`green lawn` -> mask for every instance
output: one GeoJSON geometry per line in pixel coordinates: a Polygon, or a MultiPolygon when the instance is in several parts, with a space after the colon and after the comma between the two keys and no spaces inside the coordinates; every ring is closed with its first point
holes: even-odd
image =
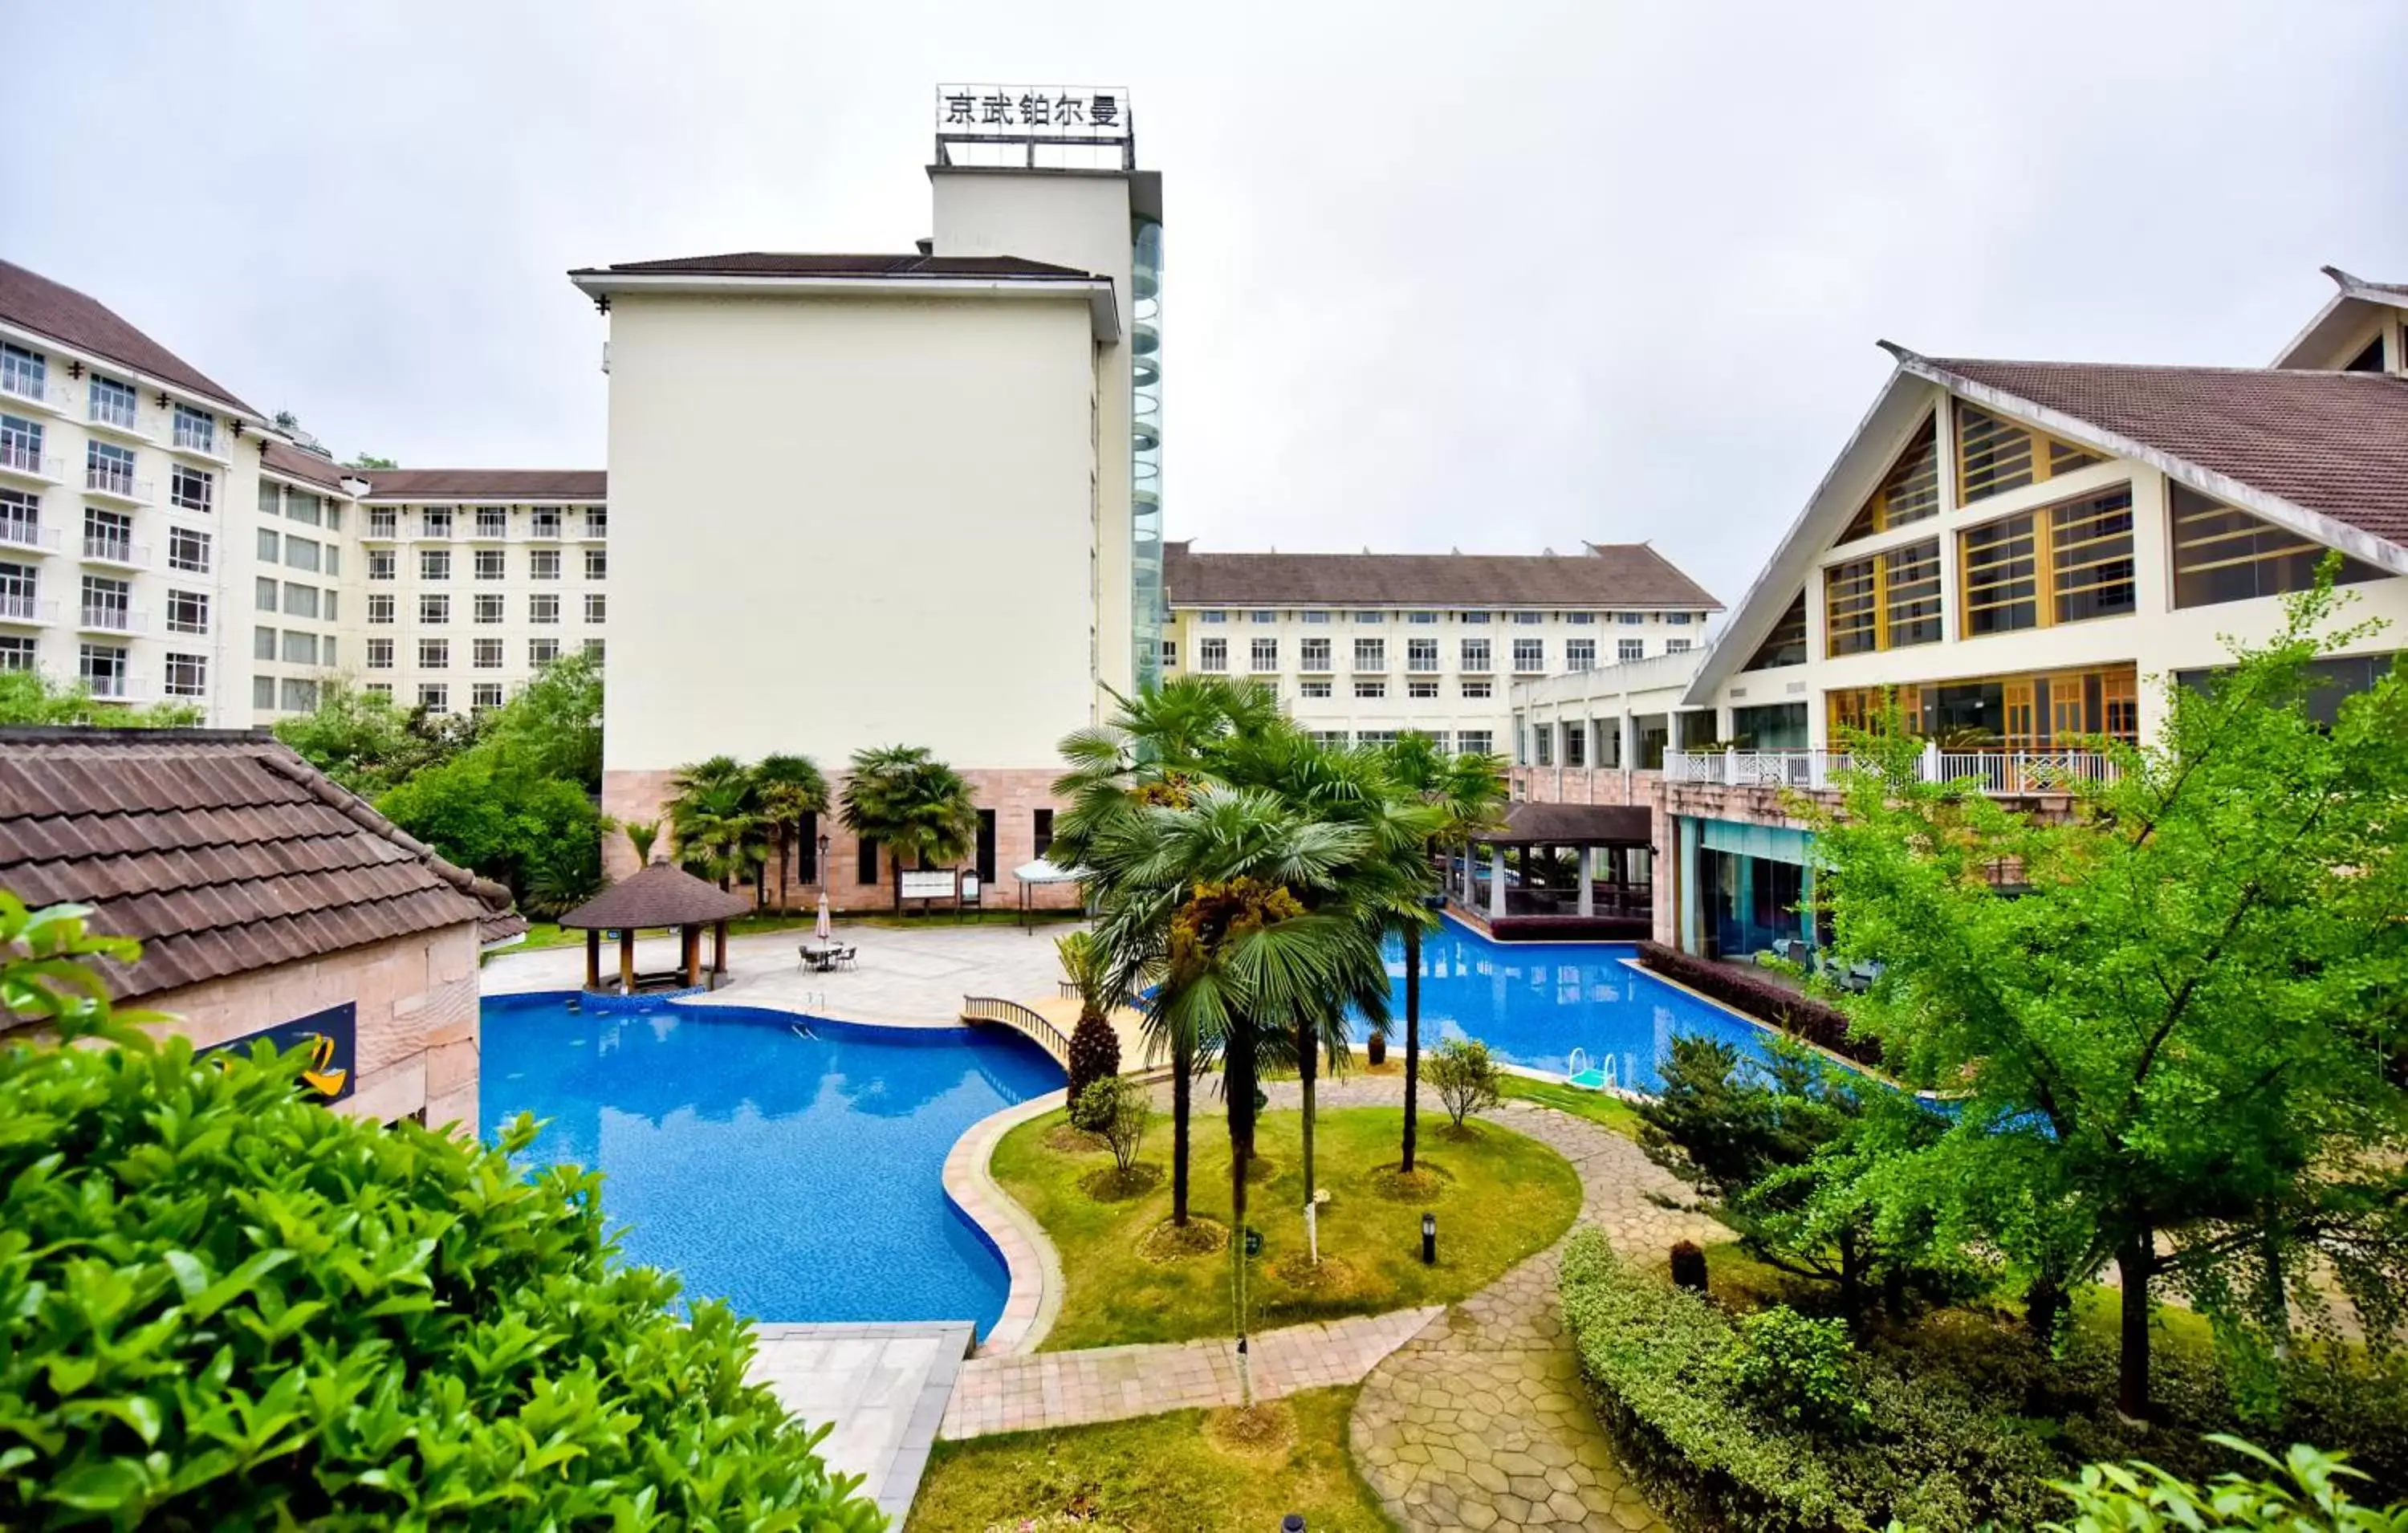
{"type": "MultiPolygon", "coordinates": [[[[1256,1329],[1453,1300],[1467,1296],[1562,1236],[1578,1211],[1582,1192],[1575,1170],[1552,1149],[1492,1123],[1477,1123],[1467,1139],[1454,1138],[1442,1113],[1425,1111],[1420,1163],[1436,1177],[1435,1194],[1389,1197],[1375,1183],[1376,1173],[1398,1163],[1401,1110],[1360,1107],[1318,1115],[1317,1175],[1331,1198],[1320,1214],[1321,1269],[1305,1283],[1299,1112],[1266,1113],[1256,1141],[1269,1175],[1249,1186],[1249,1218],[1266,1243],[1253,1268],[1252,1297],[1256,1329]],[[1439,1218],[1438,1263],[1426,1268],[1420,1261],[1420,1218],[1426,1208],[1439,1218]]],[[[1066,1151],[1049,1146],[1048,1136],[1065,1121],[1058,1111],[1014,1129],[997,1146],[992,1165],[996,1178],[1039,1219],[1059,1250],[1067,1282],[1064,1304],[1043,1350],[1184,1340],[1230,1329],[1230,1263],[1226,1252],[1153,1261],[1140,1244],[1168,1214],[1171,1135],[1167,1116],[1154,1119],[1140,1160],[1161,1168],[1162,1182],[1126,1200],[1100,1200],[1081,1182],[1113,1165],[1109,1151],[1066,1151]]],[[[1230,1215],[1226,1120],[1205,1110],[1193,1125],[1192,1213],[1226,1227],[1230,1215]]],[[[1199,1091],[1199,1108],[1215,1102],[1210,1092],[1199,1091]]]]}
{"type": "Polygon", "coordinates": [[[1041,1528],[1092,1526],[1142,1533],[1271,1533],[1289,1511],[1302,1513],[1312,1533],[1379,1533],[1390,1526],[1348,1461],[1347,1427],[1358,1386],[1305,1392],[1276,1403],[1292,1427],[1287,1443],[1253,1450],[1221,1446],[1213,1438],[1214,1412],[1188,1411],[1116,1423],[937,1444],[906,1526],[908,1533],[975,1533],[1020,1527],[1025,1519],[1041,1528]]]}
{"type": "MultiPolygon", "coordinates": [[[[1501,1093],[1506,1098],[1526,1100],[1589,1120],[1632,1139],[1638,1139],[1641,1122],[1636,1109],[1627,1100],[1610,1094],[1586,1090],[1563,1083],[1506,1073],[1500,1077],[1501,1093]]],[[[1434,1096],[1425,1084],[1425,1098],[1434,1100],[1434,1096]]]]}

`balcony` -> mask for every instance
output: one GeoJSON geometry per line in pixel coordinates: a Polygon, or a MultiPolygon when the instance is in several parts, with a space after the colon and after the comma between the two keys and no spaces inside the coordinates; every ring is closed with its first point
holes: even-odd
{"type": "Polygon", "coordinates": [[[1356,675],[1386,675],[1390,667],[1384,654],[1368,654],[1358,652],[1354,658],[1352,672],[1356,675]]]}
{"type": "Polygon", "coordinates": [[[590,518],[583,523],[579,537],[583,541],[600,541],[608,539],[608,522],[596,522],[590,518]]]}
{"type": "Polygon", "coordinates": [[[0,443],[0,476],[22,480],[29,480],[48,484],[58,484],[65,481],[63,460],[54,456],[45,457],[29,446],[14,443],[0,443]]]}
{"type": "Polygon", "coordinates": [[[131,505],[147,505],[150,503],[153,488],[152,481],[136,479],[127,473],[98,466],[88,466],[84,479],[84,491],[87,495],[131,505]]]}
{"type": "Polygon", "coordinates": [[[22,372],[11,370],[0,373],[0,397],[21,407],[28,407],[50,413],[64,413],[71,405],[70,394],[64,385],[48,381],[46,378],[35,378],[22,372]]]}
{"type": "Polygon", "coordinates": [[[173,428],[169,448],[178,454],[198,458],[222,466],[230,463],[230,454],[220,445],[222,437],[213,424],[202,425],[179,420],[173,428]]]}
{"type": "Polygon", "coordinates": [[[364,541],[398,541],[400,536],[397,521],[388,520],[381,521],[370,517],[360,536],[364,541]]]}
{"type": "Polygon", "coordinates": [[[1326,652],[1317,652],[1308,648],[1300,658],[1298,668],[1303,675],[1335,675],[1335,667],[1330,654],[1326,652]]]}
{"type": "Polygon", "coordinates": [[[88,430],[123,440],[147,445],[156,445],[156,438],[140,428],[138,405],[121,408],[106,406],[94,400],[83,423],[88,430]]]}
{"type": "Polygon", "coordinates": [[[87,535],[82,541],[82,556],[85,561],[144,570],[150,567],[151,551],[148,545],[135,542],[129,538],[87,535]]]}
{"type": "Polygon", "coordinates": [[[58,622],[58,604],[54,601],[40,600],[30,595],[0,594],[0,623],[18,625],[48,626],[58,622]]]}
{"type": "Polygon", "coordinates": [[[148,678],[139,674],[122,670],[113,673],[106,672],[87,673],[79,678],[92,697],[112,701],[149,700],[150,694],[148,678]]]}
{"type": "Polygon", "coordinates": [[[81,608],[79,626],[82,631],[132,635],[148,632],[148,614],[140,609],[107,604],[85,603],[81,608]]]}
{"type": "Polygon", "coordinates": [[[1494,675],[1493,662],[1485,653],[1476,656],[1465,656],[1459,666],[1460,674],[1476,677],[1494,675]]]}
{"type": "MultiPolygon", "coordinates": [[[[1994,797],[2071,792],[2079,784],[2113,781],[2117,772],[2114,757],[2087,751],[1994,752],[1945,752],[1928,744],[1918,760],[1916,777],[1922,781],[1970,782],[1977,791],[1994,797]]],[[[1854,763],[1845,751],[1790,750],[1786,751],[1666,752],[1663,771],[1667,781],[1744,787],[1784,787],[1804,791],[1830,790],[1854,763]]]]}
{"type": "Polygon", "coordinates": [[[0,546],[16,551],[41,552],[55,552],[62,546],[58,531],[44,529],[35,523],[15,520],[0,521],[0,546]]]}
{"type": "Polygon", "coordinates": [[[548,524],[539,523],[531,523],[523,535],[524,540],[535,542],[559,542],[563,537],[561,525],[556,522],[548,524]]]}
{"type": "Polygon", "coordinates": [[[467,540],[482,542],[501,542],[509,540],[509,526],[506,519],[498,524],[490,524],[480,522],[471,524],[466,535],[467,540]]]}

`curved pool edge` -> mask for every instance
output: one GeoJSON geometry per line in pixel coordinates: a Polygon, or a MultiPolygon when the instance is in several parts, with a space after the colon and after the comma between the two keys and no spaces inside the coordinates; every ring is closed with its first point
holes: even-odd
{"type": "Polygon", "coordinates": [[[996,1182],[991,1171],[992,1153],[1006,1132],[1066,1105],[1068,1090],[1056,1090],[998,1110],[975,1124],[955,1140],[943,1162],[942,1191],[952,1208],[1003,1261],[1009,1282],[1002,1315],[981,1340],[973,1355],[983,1357],[1031,1353],[1038,1349],[1057,1319],[1066,1284],[1057,1252],[1035,1217],[996,1182]]]}
{"type": "Polygon", "coordinates": [[[1681,992],[1770,1037],[1795,1042],[1820,1055],[1824,1060],[1845,1072],[1877,1082],[1897,1091],[1909,1090],[1882,1070],[1840,1054],[1824,1045],[1787,1031],[1694,988],[1674,978],[1647,967],[1641,958],[1631,957],[1619,960],[1635,973],[1681,992]]]}

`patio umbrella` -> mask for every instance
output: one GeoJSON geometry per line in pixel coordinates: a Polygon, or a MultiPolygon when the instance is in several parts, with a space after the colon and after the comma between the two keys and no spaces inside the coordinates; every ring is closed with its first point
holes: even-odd
{"type": "Polygon", "coordinates": [[[832,927],[829,905],[826,893],[824,888],[820,895],[814,934],[818,941],[826,942],[832,940],[832,927]]]}

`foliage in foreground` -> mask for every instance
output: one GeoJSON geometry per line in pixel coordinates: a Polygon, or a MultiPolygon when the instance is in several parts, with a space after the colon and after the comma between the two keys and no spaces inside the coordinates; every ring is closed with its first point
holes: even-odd
{"type": "Polygon", "coordinates": [[[1760,1338],[1746,1344],[1732,1320],[1705,1298],[1658,1282],[1617,1260],[1603,1235],[1595,1229],[1578,1231],[1567,1246],[1559,1278],[1564,1316],[1600,1417],[1627,1468],[1676,1524],[1774,1530],[1879,1527],[1894,1518],[1916,1528],[1964,1529],[1994,1518],[2011,1528],[2031,1526],[2058,1508],[2047,1487],[2058,1462],[2020,1428],[1989,1413],[1955,1389],[1836,1352],[1826,1334],[1799,1348],[1760,1338]],[[1844,1417],[1842,1430],[1799,1418],[1800,1398],[1816,1400],[1802,1415],[1838,1408],[1844,1417]],[[1782,1375],[1782,1386],[1769,1395],[1760,1387],[1764,1376],[1782,1375]],[[1768,1348],[1782,1348],[1779,1361],[1763,1360],[1768,1348]]]}
{"type": "Polygon", "coordinates": [[[1842,1003],[1904,1080],[1960,1095],[1961,1111],[1930,1143],[1869,1147],[1854,1175],[1826,1181],[1831,1196],[1870,1206],[1885,1226],[1928,1225],[1949,1249],[1998,1252],[2025,1282],[2038,1328],[2052,1333],[2069,1295],[2115,1263],[2122,1295],[2120,1408],[2136,1418],[2151,1414],[2151,1302],[2170,1287],[2213,1320],[2261,1411],[2296,1328],[2338,1335],[2344,1297],[2370,1340],[2392,1335],[2408,1311],[2408,669],[2397,666],[2319,724],[2312,710],[2318,656],[2370,631],[2331,625],[2339,605],[2327,575],[2316,589],[2286,600],[2286,627],[2199,690],[2168,682],[2160,741],[2143,752],[2114,744],[2114,781],[2074,784],[2070,816],[2039,817],[1976,791],[1918,779],[1919,744],[1897,729],[1859,739],[1839,812],[1813,811],[1841,962],[1886,966],[1868,994],[1842,1003]]]}
{"type": "Polygon", "coordinates": [[[2075,1504],[2072,1519],[2047,1524],[2048,1533],[2159,1533],[2163,1530],[2255,1529],[2272,1533],[2408,1533],[2408,1502],[2380,1510],[2358,1503],[2349,1482],[2364,1478],[2336,1456],[2297,1444],[2280,1460],[2251,1443],[2222,1436],[2215,1440],[2255,1461],[2266,1473],[2228,1472],[2205,1486],[2194,1485],[2144,1462],[2086,1467],[2077,1482],[2057,1487],[2075,1504]]]}
{"type": "Polygon", "coordinates": [[[64,1049],[22,1036],[0,1048],[0,1526],[651,1528],[872,1530],[879,1514],[824,1466],[768,1391],[744,1383],[751,1332],[720,1303],[700,1303],[681,1325],[672,1276],[614,1263],[594,1174],[558,1168],[528,1182],[508,1161],[535,1131],[523,1118],[497,1149],[339,1114],[294,1096],[300,1053],[196,1061],[183,1039],[155,1042],[110,1019],[77,953],[94,950],[71,908],[34,916],[0,901],[0,993],[16,1015],[40,1014],[114,1046],[64,1049]]]}

